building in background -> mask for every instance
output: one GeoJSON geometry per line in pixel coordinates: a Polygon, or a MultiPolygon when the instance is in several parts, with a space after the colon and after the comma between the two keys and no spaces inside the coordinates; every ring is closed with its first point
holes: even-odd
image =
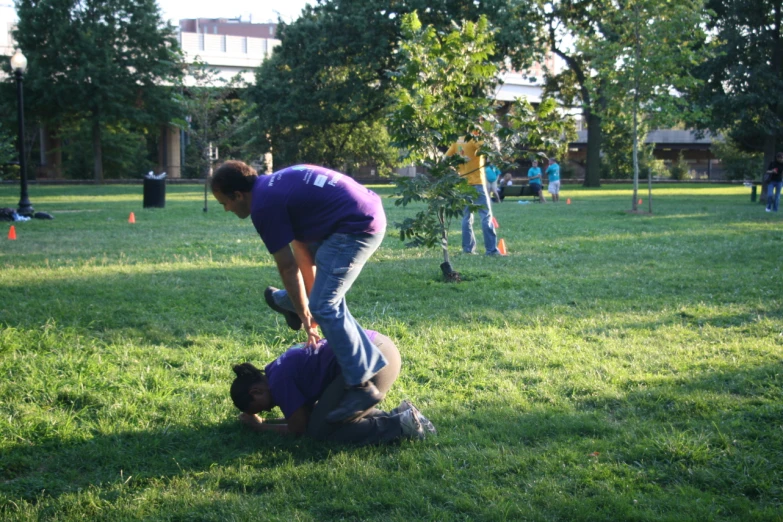
{"type": "MultiPolygon", "coordinates": [[[[226,18],[210,19],[180,19],[178,39],[185,56],[186,63],[203,62],[215,69],[220,77],[227,80],[239,74],[244,82],[251,84],[255,81],[254,72],[280,42],[275,36],[277,27],[276,23],[255,23],[238,18],[226,18]]],[[[192,83],[192,79],[186,78],[185,84],[192,83]]]]}

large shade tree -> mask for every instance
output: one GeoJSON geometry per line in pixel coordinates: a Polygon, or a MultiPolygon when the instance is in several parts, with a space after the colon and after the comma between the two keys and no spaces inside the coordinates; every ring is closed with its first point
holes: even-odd
{"type": "Polygon", "coordinates": [[[595,55],[590,44],[609,41],[613,37],[604,21],[615,9],[611,0],[597,0],[593,2],[587,2],[583,0],[552,0],[540,2],[541,15],[545,22],[545,41],[549,49],[564,61],[566,68],[557,75],[550,75],[547,80],[547,91],[557,95],[565,104],[581,109],[588,133],[585,186],[596,187],[601,184],[600,157],[603,131],[602,124],[602,113],[606,110],[607,99],[605,82],[607,78],[596,71],[593,62],[595,55]]]}
{"type": "Polygon", "coordinates": [[[279,25],[280,45],[258,71],[256,85],[249,90],[250,100],[256,105],[257,133],[274,153],[277,163],[282,165],[305,161],[341,168],[358,158],[389,168],[396,157],[388,145],[384,119],[392,100],[389,72],[399,65],[400,56],[397,52],[403,15],[417,10],[422,23],[444,30],[450,29],[455,20],[477,21],[483,13],[498,29],[495,40],[499,51],[492,58],[501,63],[505,56],[512,56],[514,65],[529,65],[536,54],[534,25],[531,19],[531,6],[510,0],[490,0],[479,2],[468,0],[328,0],[307,7],[294,23],[279,25]]]}
{"type": "MultiPolygon", "coordinates": [[[[702,0],[680,0],[674,3],[663,0],[622,0],[620,9],[609,11],[602,21],[603,31],[610,36],[602,39],[580,39],[578,45],[593,57],[592,66],[600,80],[603,91],[607,98],[606,109],[601,116],[605,123],[611,122],[630,130],[630,147],[632,158],[633,181],[632,210],[637,211],[638,184],[640,175],[639,158],[640,146],[649,130],[678,124],[687,107],[683,93],[693,88],[698,82],[689,71],[704,58],[704,29],[705,16],[702,0]]],[[[648,174],[648,209],[652,213],[651,178],[648,174]]]]}
{"type": "Polygon", "coordinates": [[[703,82],[693,93],[697,117],[695,123],[703,128],[726,132],[735,144],[748,151],[763,151],[766,163],[773,161],[775,152],[783,147],[783,42],[781,38],[781,13],[783,9],[779,0],[707,0],[707,6],[711,11],[708,29],[714,36],[716,50],[706,62],[693,71],[703,82]]]}
{"type": "MultiPolygon", "coordinates": [[[[601,157],[604,134],[608,128],[636,127],[635,137],[651,126],[666,125],[682,117],[681,92],[692,87],[689,69],[696,65],[703,40],[704,9],[701,0],[684,0],[677,2],[665,0],[547,0],[541,3],[542,16],[546,21],[546,41],[549,48],[565,62],[567,68],[558,75],[550,77],[547,88],[567,104],[581,108],[587,127],[588,135],[585,186],[599,186],[601,177],[601,157]],[[619,116],[637,121],[626,121],[627,125],[605,125],[604,119],[619,116]]],[[[638,161],[635,172],[638,177],[638,161]]]]}
{"type": "Polygon", "coordinates": [[[104,180],[102,134],[108,126],[119,124],[136,127],[150,127],[171,121],[179,109],[170,87],[181,75],[179,52],[173,26],[163,23],[156,0],[17,0],[18,25],[13,36],[26,55],[30,64],[26,77],[28,111],[42,121],[56,125],[85,120],[91,129],[95,181],[104,180]]]}
{"type": "Polygon", "coordinates": [[[498,66],[490,60],[496,50],[493,30],[483,15],[476,23],[464,21],[446,31],[436,29],[433,25],[423,26],[416,12],[403,16],[403,33],[400,48],[400,66],[393,71],[395,103],[389,116],[389,126],[395,143],[406,155],[406,159],[427,171],[398,181],[399,198],[394,204],[406,207],[413,202],[423,204],[423,208],[397,225],[402,240],[410,240],[411,245],[440,246],[443,257],[441,268],[447,281],[460,280],[451,263],[448,248],[450,222],[463,214],[464,209],[476,210],[475,191],[459,173],[458,167],[466,161],[458,155],[446,156],[442,152],[460,138],[482,142],[480,154],[486,156],[488,162],[508,170],[519,156],[562,155],[567,139],[573,139],[573,122],[559,113],[554,99],[545,99],[535,109],[528,101],[518,100],[501,110],[488,95],[498,83],[498,66]]]}

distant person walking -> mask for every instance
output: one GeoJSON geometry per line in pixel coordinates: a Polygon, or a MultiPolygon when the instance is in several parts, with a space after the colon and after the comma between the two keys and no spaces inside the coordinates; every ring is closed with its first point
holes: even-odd
{"type": "Polygon", "coordinates": [[[552,197],[552,201],[556,203],[559,201],[560,185],[561,185],[560,178],[560,167],[555,158],[549,158],[549,165],[546,170],[546,174],[548,179],[548,191],[552,197]]]}
{"type": "Polygon", "coordinates": [[[779,208],[781,189],[783,186],[783,152],[778,152],[776,155],[776,159],[770,163],[766,172],[769,176],[767,197],[766,200],[766,212],[777,212],[779,208]]]}

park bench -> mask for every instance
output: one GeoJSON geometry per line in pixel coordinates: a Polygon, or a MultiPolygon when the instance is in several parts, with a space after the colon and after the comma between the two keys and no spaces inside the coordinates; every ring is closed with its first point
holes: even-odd
{"type": "Polygon", "coordinates": [[[508,186],[502,187],[502,193],[504,199],[508,197],[520,197],[531,196],[536,201],[538,201],[538,198],[529,185],[512,185],[508,186]]]}

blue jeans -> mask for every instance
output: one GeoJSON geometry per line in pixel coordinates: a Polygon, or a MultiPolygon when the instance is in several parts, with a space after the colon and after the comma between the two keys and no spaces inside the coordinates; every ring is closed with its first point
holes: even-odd
{"type": "MultiPolygon", "coordinates": [[[[497,248],[497,237],[494,226],[492,222],[489,210],[489,201],[483,185],[473,185],[477,193],[477,199],[475,200],[481,207],[478,211],[481,221],[482,231],[485,249],[487,255],[499,255],[497,248]]],[[[474,253],[476,248],[476,242],[473,230],[473,213],[466,207],[463,213],[462,228],[462,244],[463,252],[468,253],[474,253]]]]}
{"type": "Polygon", "coordinates": [[[783,182],[770,181],[768,184],[768,192],[766,202],[766,208],[777,212],[779,207],[781,189],[783,186],[783,182]],[[774,199],[773,196],[773,190],[774,192],[774,199]]]}
{"type": "MultiPolygon", "coordinates": [[[[384,236],[384,232],[376,234],[350,234],[334,233],[313,248],[316,267],[316,276],[309,298],[309,308],[333,351],[340,366],[347,385],[356,385],[367,381],[387,365],[387,361],[378,348],[369,339],[364,330],[351,315],[346,305],[345,296],[358,276],[366,261],[380,245],[384,236]]],[[[277,305],[285,309],[295,311],[285,290],[281,290],[272,294],[277,305]]]]}

